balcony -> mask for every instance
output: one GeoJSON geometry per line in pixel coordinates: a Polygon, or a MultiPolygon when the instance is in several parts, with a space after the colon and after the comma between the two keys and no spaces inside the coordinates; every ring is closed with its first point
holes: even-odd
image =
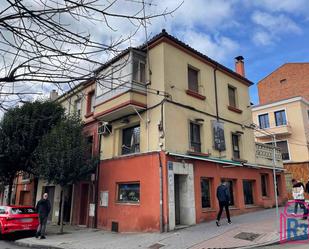
{"type": "Polygon", "coordinates": [[[289,123],[285,124],[287,125],[275,126],[274,124],[269,127],[270,128],[259,129],[256,131],[255,132],[255,137],[260,138],[265,138],[271,136],[272,134],[275,135],[289,135],[292,133],[292,129],[289,123]]]}
{"type": "MultiPolygon", "coordinates": [[[[105,94],[99,100],[96,100],[96,105],[94,109],[94,118],[104,121],[108,122],[134,113],[138,112],[147,108],[146,86],[142,87],[141,88],[141,84],[131,84],[131,88],[129,87],[121,87],[116,88],[105,94]]],[[[129,86],[128,82],[126,85],[129,86]]]]}
{"type": "MultiPolygon", "coordinates": [[[[255,143],[255,147],[256,163],[259,165],[264,166],[273,167],[273,146],[261,143],[255,143]]],[[[276,167],[279,168],[283,168],[282,157],[281,153],[280,148],[276,147],[275,149],[276,167]]]]}

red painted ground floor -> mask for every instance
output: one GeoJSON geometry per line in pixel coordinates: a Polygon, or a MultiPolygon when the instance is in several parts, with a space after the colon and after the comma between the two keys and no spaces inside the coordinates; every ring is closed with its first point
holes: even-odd
{"type": "MultiPolygon", "coordinates": [[[[274,206],[275,202],[274,198],[275,194],[274,182],[272,169],[262,168],[253,168],[189,158],[172,156],[162,152],[154,152],[145,154],[122,157],[101,162],[99,173],[97,226],[100,228],[122,232],[127,231],[168,231],[182,225],[191,225],[215,218],[218,210],[218,203],[216,199],[216,188],[223,180],[228,181],[232,200],[231,215],[253,211],[260,208],[268,208],[274,206]]],[[[284,173],[277,170],[276,175],[279,204],[285,203],[287,194],[284,173]]]]}

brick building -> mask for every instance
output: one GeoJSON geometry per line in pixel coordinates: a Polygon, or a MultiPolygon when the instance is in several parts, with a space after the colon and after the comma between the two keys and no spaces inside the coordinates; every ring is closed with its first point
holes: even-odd
{"type": "Polygon", "coordinates": [[[284,166],[286,170],[286,182],[289,194],[291,191],[291,179],[294,178],[305,183],[309,180],[309,63],[286,63],[268,75],[258,83],[258,91],[260,104],[253,107],[252,111],[253,115],[253,122],[257,124],[259,130],[255,133],[256,141],[264,143],[272,143],[274,134],[278,145],[281,149],[284,166]]]}
{"type": "Polygon", "coordinates": [[[261,105],[274,102],[285,99],[298,96],[302,96],[307,100],[309,100],[309,63],[286,63],[281,66],[264,78],[258,82],[259,104],[261,105]]]}

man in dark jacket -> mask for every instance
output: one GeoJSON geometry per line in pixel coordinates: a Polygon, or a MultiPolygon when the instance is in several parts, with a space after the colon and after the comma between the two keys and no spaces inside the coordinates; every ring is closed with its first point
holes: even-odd
{"type": "Polygon", "coordinates": [[[46,193],[44,193],[43,197],[37,204],[36,209],[39,215],[39,226],[37,230],[36,237],[37,239],[39,235],[40,237],[40,239],[45,239],[45,233],[48,216],[51,208],[51,205],[48,199],[48,194],[46,193]]]}
{"type": "Polygon", "coordinates": [[[223,209],[224,208],[225,208],[228,224],[232,224],[231,220],[230,219],[229,206],[231,199],[229,190],[228,186],[228,182],[222,182],[221,185],[218,186],[217,191],[217,197],[219,204],[220,209],[218,213],[216,222],[217,226],[220,226],[220,220],[223,209]]]}

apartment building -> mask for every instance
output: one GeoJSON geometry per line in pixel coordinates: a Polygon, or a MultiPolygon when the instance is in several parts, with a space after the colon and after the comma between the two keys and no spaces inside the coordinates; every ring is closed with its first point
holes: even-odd
{"type": "Polygon", "coordinates": [[[291,192],[291,179],[294,178],[305,183],[309,180],[309,91],[309,63],[286,63],[270,74],[258,83],[259,97],[261,104],[257,105],[252,108],[253,118],[253,122],[259,127],[255,133],[256,141],[267,144],[271,144],[273,140],[276,140],[276,144],[281,150],[284,167],[286,170],[286,183],[288,187],[288,191],[291,192]]]}
{"type": "MultiPolygon", "coordinates": [[[[254,137],[248,87],[253,84],[244,77],[244,63],[242,57],[237,57],[235,62],[236,72],[229,69],[190,47],[164,30],[145,44],[136,48],[129,48],[96,71],[96,80],[82,84],[59,98],[69,112],[79,112],[85,123],[85,129],[93,145],[93,150],[100,153],[100,165],[95,176],[73,187],[73,194],[71,220],[73,224],[95,224],[100,228],[116,231],[168,231],[183,225],[191,225],[215,218],[218,207],[215,194],[216,188],[223,180],[228,181],[232,198],[232,214],[247,212],[263,207],[270,207],[274,205],[273,159],[271,146],[255,142],[254,137]]],[[[276,149],[275,166],[279,204],[286,200],[285,182],[280,152],[276,149]]]]}

